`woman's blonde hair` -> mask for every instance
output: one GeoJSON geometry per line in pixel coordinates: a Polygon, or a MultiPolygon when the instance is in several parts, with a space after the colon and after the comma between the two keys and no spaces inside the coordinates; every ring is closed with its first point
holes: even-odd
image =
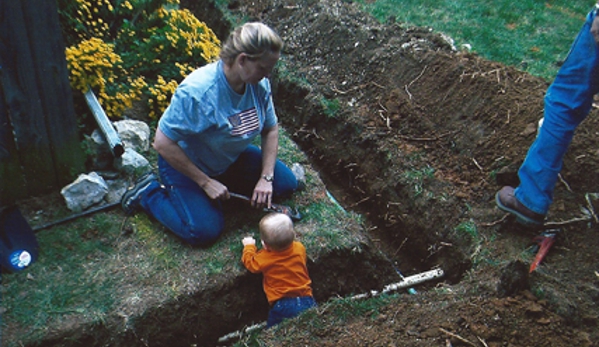
{"type": "Polygon", "coordinates": [[[269,213],[261,219],[259,226],[261,239],[269,248],[275,251],[280,251],[285,249],[291,245],[295,237],[295,233],[292,220],[286,215],[282,213],[269,213]]]}
{"type": "Polygon", "coordinates": [[[244,53],[251,59],[258,59],[266,53],[273,53],[280,52],[283,47],[283,42],[279,35],[274,32],[271,28],[264,24],[259,22],[250,22],[238,27],[231,33],[221,49],[220,57],[225,63],[230,64],[234,61],[239,54],[244,53]]]}

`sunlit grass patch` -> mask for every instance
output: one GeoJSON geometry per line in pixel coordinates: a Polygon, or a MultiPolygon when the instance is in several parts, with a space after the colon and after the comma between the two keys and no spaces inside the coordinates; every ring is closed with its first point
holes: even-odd
{"type": "Polygon", "coordinates": [[[456,48],[462,49],[463,45],[469,45],[474,52],[489,60],[504,63],[548,80],[552,80],[569,50],[570,46],[581,27],[586,15],[592,8],[594,1],[580,1],[576,2],[561,0],[550,3],[532,0],[518,1],[503,0],[490,2],[483,2],[472,0],[464,0],[445,2],[427,0],[421,1],[399,0],[378,0],[376,1],[361,1],[364,9],[383,22],[391,20],[399,22],[406,26],[432,27],[436,32],[444,33],[454,39],[456,48]]]}

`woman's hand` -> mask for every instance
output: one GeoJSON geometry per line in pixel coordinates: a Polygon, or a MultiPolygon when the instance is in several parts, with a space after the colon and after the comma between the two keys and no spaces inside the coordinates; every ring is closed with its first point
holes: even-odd
{"type": "Polygon", "coordinates": [[[214,200],[228,200],[230,197],[230,195],[227,187],[217,180],[210,178],[208,178],[204,183],[199,186],[204,190],[208,197],[214,200]]]}
{"type": "Polygon", "coordinates": [[[227,187],[220,182],[211,178],[193,164],[179,145],[174,141],[169,139],[158,127],[153,144],[154,149],[175,169],[190,178],[200,186],[211,199],[228,200],[230,197],[227,187]]]}
{"type": "Polygon", "coordinates": [[[260,178],[254,189],[252,196],[250,201],[252,206],[258,208],[270,208],[272,203],[273,183],[267,181],[263,178],[260,178]]]}

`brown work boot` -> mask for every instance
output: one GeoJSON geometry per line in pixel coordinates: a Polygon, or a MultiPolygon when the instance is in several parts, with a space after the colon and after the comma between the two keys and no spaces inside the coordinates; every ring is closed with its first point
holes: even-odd
{"type": "Polygon", "coordinates": [[[505,186],[496,194],[496,203],[499,209],[512,214],[516,217],[516,221],[522,224],[532,226],[538,226],[543,224],[545,217],[544,215],[536,213],[532,211],[521,203],[515,196],[513,187],[505,186]]]}

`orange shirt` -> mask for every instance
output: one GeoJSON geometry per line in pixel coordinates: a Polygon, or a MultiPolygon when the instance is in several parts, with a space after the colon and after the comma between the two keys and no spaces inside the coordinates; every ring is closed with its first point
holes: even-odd
{"type": "Polygon", "coordinates": [[[264,249],[258,251],[256,245],[250,245],[244,246],[242,257],[242,261],[244,265],[251,273],[263,273],[263,288],[268,301],[271,305],[276,301],[282,298],[293,297],[312,296],[311,282],[306,265],[307,256],[305,248],[299,241],[294,241],[292,245],[286,249],[278,252],[264,249]]]}

